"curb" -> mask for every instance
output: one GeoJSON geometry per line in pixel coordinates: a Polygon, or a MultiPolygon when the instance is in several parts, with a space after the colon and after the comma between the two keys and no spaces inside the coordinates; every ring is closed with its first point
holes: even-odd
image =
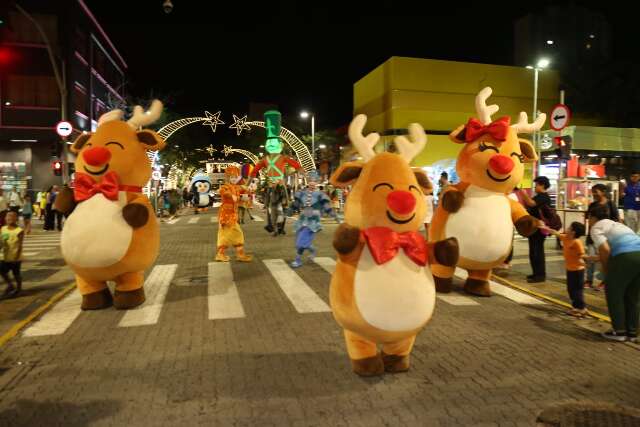
{"type": "MultiPolygon", "coordinates": [[[[525,293],[535,297],[552,303],[567,308],[573,308],[570,304],[552,297],[533,291],[521,286],[501,277],[492,274],[491,279],[496,281],[502,284],[518,290],[525,293]]],[[[610,317],[603,314],[588,310],[587,315],[601,321],[611,323],[610,317]]]]}
{"type": "Polygon", "coordinates": [[[31,313],[24,319],[18,322],[14,325],[4,334],[0,338],[0,347],[7,343],[10,339],[17,335],[21,330],[39,316],[49,309],[53,305],[76,287],[75,283],[72,283],[59,291],[51,297],[46,303],[39,307],[31,313]]]}

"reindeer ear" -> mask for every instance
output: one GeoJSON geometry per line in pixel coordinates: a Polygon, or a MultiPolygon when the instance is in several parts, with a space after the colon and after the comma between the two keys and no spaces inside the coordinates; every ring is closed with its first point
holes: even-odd
{"type": "Polygon", "coordinates": [[[162,150],[165,146],[165,141],[154,131],[147,129],[136,131],[137,137],[140,142],[147,150],[152,151],[158,151],[162,150]]]}
{"type": "Polygon", "coordinates": [[[72,153],[77,154],[87,142],[90,138],[92,135],[92,133],[81,133],[76,139],[72,145],[71,144],[70,150],[72,153]]]}
{"type": "Polygon", "coordinates": [[[532,162],[537,160],[538,158],[536,154],[535,150],[531,142],[525,139],[520,138],[518,139],[519,143],[521,152],[525,158],[524,162],[532,162]]]}
{"type": "Polygon", "coordinates": [[[419,186],[422,188],[423,192],[427,193],[433,189],[433,187],[426,173],[420,168],[412,168],[412,170],[415,176],[419,186]]]}
{"type": "Polygon", "coordinates": [[[341,165],[332,175],[330,179],[330,183],[334,186],[339,187],[345,187],[355,182],[359,176],[361,172],[363,167],[363,163],[359,162],[346,162],[341,165]]]}
{"type": "Polygon", "coordinates": [[[450,140],[456,143],[466,143],[465,137],[466,129],[465,125],[460,125],[459,127],[452,131],[449,135],[450,140]]]}

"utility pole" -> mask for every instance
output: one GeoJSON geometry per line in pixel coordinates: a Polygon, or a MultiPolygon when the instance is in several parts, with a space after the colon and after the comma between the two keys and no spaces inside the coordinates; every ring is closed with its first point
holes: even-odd
{"type": "MultiPolygon", "coordinates": [[[[56,62],[54,53],[50,42],[45,32],[41,26],[26,10],[16,3],[15,5],[16,9],[30,21],[35,27],[39,33],[43,41],[46,46],[49,58],[60,93],[60,121],[67,121],[67,96],[66,73],[64,60],[60,59],[60,66],[59,68],[56,62]]],[[[64,140],[62,143],[62,177],[63,183],[67,183],[69,178],[69,169],[67,159],[67,145],[64,140]]]]}

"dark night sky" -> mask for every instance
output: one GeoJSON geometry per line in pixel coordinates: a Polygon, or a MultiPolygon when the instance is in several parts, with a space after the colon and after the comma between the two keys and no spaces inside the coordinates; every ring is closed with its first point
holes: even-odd
{"type": "MultiPolygon", "coordinates": [[[[336,127],[348,122],[352,112],[352,84],[392,55],[491,63],[508,65],[513,63],[513,21],[529,12],[535,12],[554,2],[512,1],[502,7],[496,2],[471,2],[469,7],[460,2],[434,2],[423,0],[418,8],[411,2],[390,1],[357,3],[346,0],[339,2],[303,2],[299,4],[314,4],[314,9],[289,1],[263,1],[254,6],[242,1],[173,0],[174,10],[170,15],[162,11],[162,0],[87,0],[88,4],[128,63],[129,89],[135,96],[147,96],[153,92],[169,97],[169,108],[183,114],[222,110],[228,118],[232,112],[245,114],[249,101],[274,102],[286,115],[309,107],[316,112],[319,127],[336,127]]],[[[576,2],[602,12],[609,20],[614,31],[615,55],[619,57],[637,55],[635,46],[639,40],[634,15],[626,8],[629,2],[576,2]]]]}

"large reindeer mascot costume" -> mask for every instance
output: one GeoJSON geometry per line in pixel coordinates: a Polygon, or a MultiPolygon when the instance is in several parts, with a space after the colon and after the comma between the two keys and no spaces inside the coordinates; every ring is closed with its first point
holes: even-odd
{"type": "Polygon", "coordinates": [[[75,187],[72,198],[62,194],[56,208],[64,212],[70,211],[73,203],[79,203],[66,222],[61,237],[62,255],[75,274],[77,287],[82,295],[82,310],[107,308],[113,304],[116,308],[125,309],[140,305],[145,299],[143,287],[145,269],[152,265],[157,256],[159,248],[159,233],[158,222],[148,199],[142,192],[142,188],[151,177],[151,167],[147,154],[147,150],[161,150],[165,143],[155,131],[140,128],[158,119],[162,111],[162,102],[155,100],[146,114],[140,106],[135,106],[133,117],[126,122],[122,120],[123,111],[115,110],[104,114],[99,120],[96,132],[79,135],[71,147],[71,151],[77,154],[75,187]],[[107,281],[114,281],[116,285],[113,298],[107,286],[107,281]]]}
{"type": "MultiPolygon", "coordinates": [[[[492,122],[490,117],[500,109],[497,105],[486,105],[486,100],[491,95],[492,89],[488,87],[479,92],[475,101],[478,118],[471,118],[466,125],[460,126],[450,134],[450,140],[464,145],[457,159],[456,170],[461,180],[459,184],[448,186],[443,195],[435,214],[430,231],[431,241],[456,236],[460,246],[460,257],[457,265],[469,271],[464,287],[465,292],[479,296],[491,296],[489,281],[492,269],[503,262],[510,252],[514,225],[520,235],[529,236],[537,230],[537,220],[528,214],[522,205],[506,196],[521,182],[524,171],[524,163],[536,160],[535,150],[529,141],[519,138],[518,133],[532,133],[541,128],[546,117],[543,113],[532,125],[528,123],[526,113],[521,112],[518,123],[510,126],[510,118],[506,116],[492,122]]],[[[454,267],[434,265],[433,272],[438,292],[450,292],[454,267]]]]}
{"type": "Polygon", "coordinates": [[[379,375],[385,372],[401,372],[409,369],[409,356],[417,333],[431,318],[435,303],[435,289],[429,263],[436,260],[441,264],[453,266],[457,260],[457,243],[454,238],[427,244],[423,235],[418,232],[425,214],[424,192],[432,187],[424,171],[409,167],[409,163],[426,145],[426,136],[420,124],[411,124],[409,128],[411,142],[404,136],[397,137],[394,142],[400,154],[386,153],[376,154],[373,149],[380,137],[375,132],[364,137],[362,131],[366,122],[366,116],[360,115],[354,118],[349,128],[349,138],[363,158],[363,161],[343,163],[331,177],[331,183],[336,186],[354,185],[345,205],[345,221],[336,231],[333,244],[338,254],[336,269],[331,281],[330,298],[335,319],[344,328],[347,350],[355,372],[362,376],[379,375]],[[382,352],[378,353],[377,344],[382,344],[382,352]]]}

